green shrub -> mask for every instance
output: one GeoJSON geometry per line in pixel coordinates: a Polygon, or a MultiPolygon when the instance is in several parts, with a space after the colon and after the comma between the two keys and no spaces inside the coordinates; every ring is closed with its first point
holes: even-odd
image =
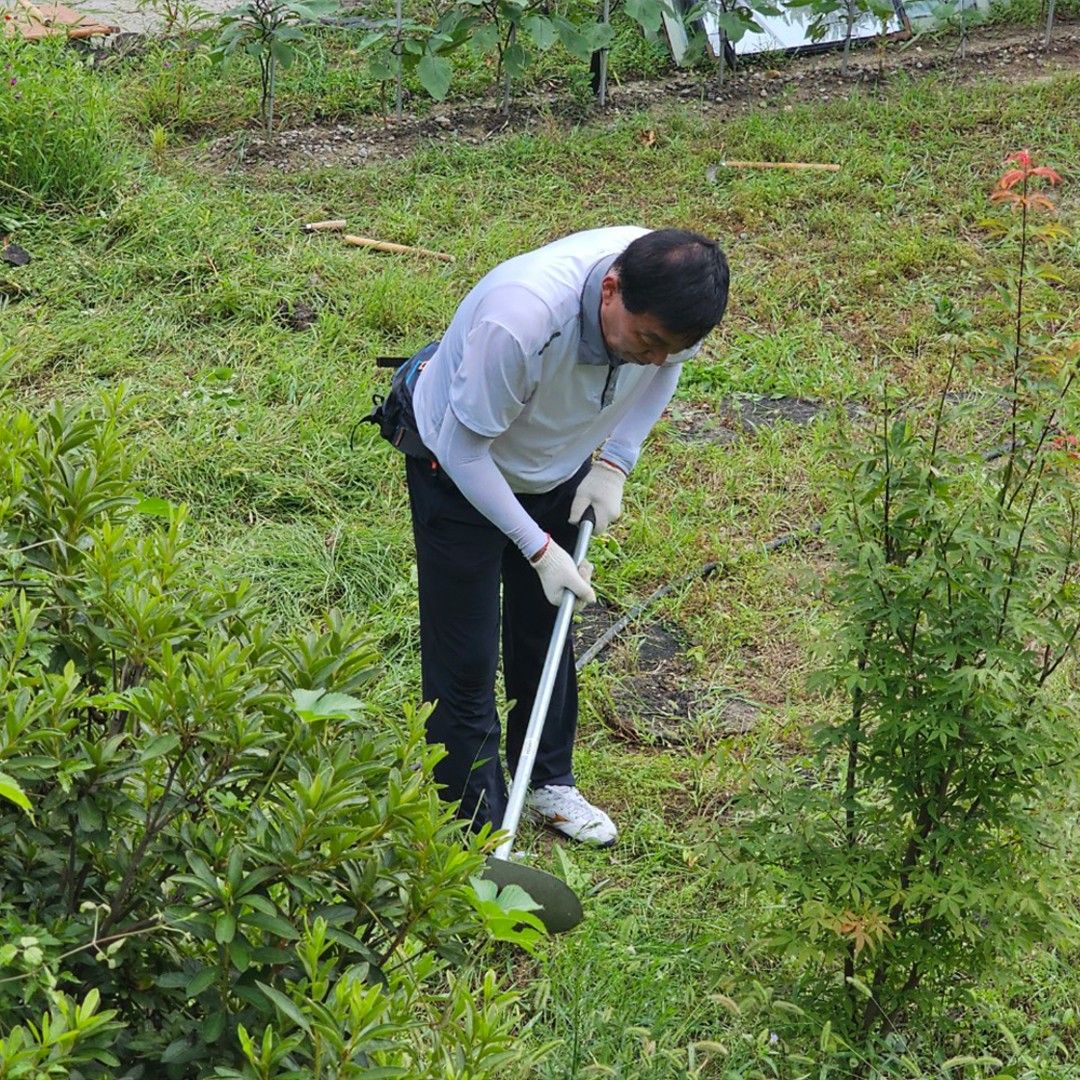
{"type": "Polygon", "coordinates": [[[133,492],[132,461],[121,440],[125,406],[116,393],[98,416],[53,406],[39,418],[0,401],[0,858],[0,1076],[82,1075],[195,1077],[508,1076],[525,1062],[515,1001],[488,977],[453,974],[491,933],[522,941],[521,922],[481,901],[472,885],[490,838],[465,835],[435,793],[430,772],[442,751],[426,746],[420,709],[384,716],[365,704],[362,691],[376,672],[376,656],[360,629],[338,614],[290,635],[269,630],[244,582],[224,582],[194,563],[185,536],[185,510],[133,492]]]}
{"type": "MultiPolygon", "coordinates": [[[[817,724],[815,769],[801,775],[761,779],[767,802],[749,799],[742,838],[748,858],[734,873],[770,898],[771,936],[819,993],[836,1031],[859,1043],[880,1029],[893,1030],[918,1005],[921,1030],[981,974],[1040,942],[1075,941],[1073,808],[1080,763],[1080,714],[1069,678],[1080,633],[1080,509],[1075,500],[1080,342],[1055,333],[1048,312],[1031,310],[1027,298],[1040,280],[1045,287],[1061,280],[1044,260],[1065,235],[1059,224],[1034,228],[1029,214],[1052,204],[1037,182],[1060,180],[1021,152],[991,198],[1015,205],[1018,227],[993,222],[1018,269],[1002,273],[977,354],[1007,378],[1005,416],[996,452],[950,447],[951,412],[947,384],[932,424],[919,425],[899,392],[886,393],[873,435],[843,449],[832,518],[826,529],[839,561],[830,591],[838,616],[820,685],[844,701],[844,714],[817,724]]],[[[937,314],[960,352],[972,337],[971,315],[942,302],[937,314]]]]}
{"type": "Polygon", "coordinates": [[[0,41],[0,199],[7,202],[91,210],[108,201],[122,179],[127,164],[108,88],[73,51],[54,41],[27,44],[19,40],[0,41]]]}

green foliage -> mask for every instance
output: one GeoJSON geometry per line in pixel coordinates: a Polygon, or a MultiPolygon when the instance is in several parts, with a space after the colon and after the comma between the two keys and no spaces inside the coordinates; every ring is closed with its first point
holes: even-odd
{"type": "Polygon", "coordinates": [[[808,27],[808,35],[811,41],[822,40],[840,17],[844,22],[844,44],[842,74],[847,75],[853,29],[856,22],[866,15],[872,15],[881,26],[882,42],[889,21],[896,15],[891,0],[784,0],[784,7],[791,9],[808,9],[812,17],[808,27]]]}
{"type": "Polygon", "coordinates": [[[427,93],[436,100],[443,100],[449,91],[453,70],[449,56],[467,41],[469,25],[451,10],[442,14],[434,25],[412,17],[399,20],[391,18],[379,20],[358,43],[358,49],[367,54],[370,73],[378,82],[385,83],[396,79],[400,73],[414,75],[427,93]]]}
{"type": "MultiPolygon", "coordinates": [[[[1050,5],[1044,0],[1001,0],[1003,2],[992,4],[987,15],[987,21],[993,24],[1028,25],[1046,28],[1050,5]]],[[[1056,0],[1055,6],[1057,18],[1074,19],[1080,14],[1080,4],[1075,0],[1056,0]]]]}
{"type": "MultiPolygon", "coordinates": [[[[415,76],[425,91],[438,101],[448,95],[454,74],[453,55],[464,48],[481,61],[494,60],[496,84],[502,83],[504,108],[508,107],[513,84],[522,80],[535,65],[539,55],[560,44],[573,59],[588,65],[594,52],[610,47],[615,37],[611,24],[599,21],[594,11],[583,17],[581,12],[536,0],[458,0],[440,12],[434,25],[415,18],[381,19],[361,40],[358,48],[369,53],[370,71],[381,82],[395,79],[399,70],[415,76]]],[[[663,0],[632,0],[624,11],[639,26],[655,31],[660,27],[663,0]]]]}
{"type": "MultiPolygon", "coordinates": [[[[102,1074],[105,1068],[115,1068],[119,1063],[109,1048],[121,1026],[115,1019],[115,1011],[99,1011],[100,995],[97,990],[91,990],[80,1005],[63,993],[53,993],[51,1009],[34,1023],[17,1024],[0,1037],[0,1075],[5,1077],[66,1078],[73,1075],[102,1074]]],[[[0,959],[6,959],[8,947],[0,948],[0,959]]]]}
{"type": "Polygon", "coordinates": [[[134,106],[141,124],[152,128],[159,124],[169,129],[188,130],[198,123],[205,88],[199,77],[203,68],[209,66],[209,49],[192,33],[157,43],[145,60],[146,79],[140,99],[134,106]]]}
{"type": "MultiPolygon", "coordinates": [[[[503,106],[508,108],[512,83],[525,75],[537,52],[545,51],[558,42],[576,59],[587,62],[594,51],[605,48],[612,39],[611,26],[592,19],[575,20],[539,0],[459,0],[446,18],[442,32],[456,40],[467,41],[469,49],[480,57],[494,57],[496,61],[496,80],[503,82],[503,106]]],[[[449,86],[449,71],[445,83],[449,86]]]]}
{"type": "Polygon", "coordinates": [[[55,41],[32,43],[9,37],[0,42],[0,200],[9,204],[88,210],[107,204],[117,189],[127,164],[122,150],[118,148],[117,132],[110,93],[74,52],[55,41]]]}
{"type": "MultiPolygon", "coordinates": [[[[736,2],[723,2],[723,0],[704,0],[690,10],[686,18],[687,23],[705,12],[710,13],[715,20],[724,38],[732,43],[736,43],[749,32],[762,33],[763,29],[754,16],[758,15],[774,17],[782,15],[781,7],[766,0],[736,0],[736,2]]],[[[794,6],[792,3],[783,6],[794,6]]]]}
{"type": "Polygon", "coordinates": [[[1067,807],[1076,795],[1080,754],[1077,700],[1064,679],[1080,633],[1080,533],[1075,495],[1075,438],[1075,396],[1080,347],[1048,332],[1048,313],[1025,307],[1025,288],[1058,277],[1031,257],[1037,236],[1052,249],[1063,237],[1059,226],[1031,229],[1027,214],[1048,200],[1033,189],[1036,176],[1055,184],[1057,174],[1033,167],[1026,152],[1002,178],[993,197],[1022,211],[1018,230],[994,223],[1017,258],[1017,270],[1000,275],[1000,300],[988,311],[988,330],[974,337],[971,314],[943,301],[936,313],[942,335],[956,352],[973,342],[1010,379],[1000,450],[987,454],[951,448],[947,434],[961,417],[949,408],[947,383],[928,431],[921,428],[897,395],[886,393],[869,443],[843,448],[832,519],[826,526],[840,563],[830,591],[838,613],[828,661],[817,682],[846,700],[846,715],[817,725],[815,767],[810,777],[762,779],[768,804],[747,823],[742,839],[753,861],[733,870],[736,880],[776,889],[772,942],[799,960],[824,995],[844,991],[834,1019],[843,1035],[864,1038],[884,1022],[890,1029],[916,1000],[927,1014],[953,1002],[958,987],[1036,942],[1076,940],[1068,888],[1075,876],[1067,807]]]}
{"type": "Polygon", "coordinates": [[[278,65],[288,69],[296,58],[296,50],[306,42],[305,24],[311,24],[337,10],[337,0],[250,0],[229,10],[221,17],[219,37],[214,50],[214,56],[221,61],[239,52],[255,57],[259,65],[261,85],[260,116],[268,136],[273,132],[276,73],[278,65]]]}
{"type": "Polygon", "coordinates": [[[954,28],[958,30],[963,38],[968,30],[979,25],[987,20],[987,13],[983,12],[970,0],[943,0],[933,6],[930,13],[937,25],[943,28],[954,28]]]}
{"type": "MultiPolygon", "coordinates": [[[[36,298],[0,307],[0,327],[22,337],[13,390],[27,401],[95,399],[103,382],[128,379],[139,394],[133,426],[148,454],[135,475],[142,490],[193,503],[191,571],[218,566],[234,578],[251,576],[276,625],[294,627],[337,605],[378,636],[383,672],[358,694],[377,717],[418,695],[419,667],[409,522],[400,469],[374,441],[346,435],[386,380],[362,360],[437,335],[470,285],[499,260],[568,230],[621,220],[668,221],[717,232],[738,269],[737,300],[711,348],[684,375],[671,414],[656,430],[627,490],[628,503],[599,578],[606,599],[625,611],[657,587],[718,557],[729,570],[670,593],[656,613],[690,650],[686,687],[708,687],[681,729],[686,745],[643,747],[611,724],[626,718],[644,731],[656,699],[633,700],[642,683],[646,625],[630,629],[586,671],[576,766],[584,791],[618,814],[621,844],[601,852],[555,845],[525,826],[519,842],[560,875],[558,851],[568,853],[578,873],[567,881],[588,900],[589,918],[574,933],[544,942],[536,959],[506,949],[484,958],[525,990],[539,1020],[522,1041],[560,1043],[534,1075],[552,1080],[616,1074],[640,1080],[776,1075],[851,1078],[853,1053],[819,1049],[824,1020],[801,993],[799,964],[766,953],[757,917],[775,898],[765,889],[744,897],[711,874],[698,846],[708,841],[735,858],[730,798],[756,765],[778,772],[801,760],[809,723],[834,706],[805,688],[808,651],[832,624],[822,621],[819,586],[825,554],[815,541],[762,554],[757,543],[788,529],[805,530],[822,514],[842,402],[861,416],[873,367],[888,366],[918,402],[943,384],[949,352],[934,329],[933,300],[945,289],[961,308],[977,306],[1001,241],[981,229],[987,161],[1021,137],[1077,161],[1080,135],[1069,108],[1080,89],[1075,74],[1033,81],[891,79],[871,94],[724,115],[680,102],[603,124],[550,122],[478,143],[434,141],[401,158],[372,157],[364,168],[230,169],[183,152],[160,177],[148,176],[108,219],[59,216],[14,237],[41,258],[0,278],[33,287],[36,298]],[[365,256],[297,233],[298,211],[358,221],[366,231],[455,252],[454,267],[365,256]],[[741,431],[727,394],[819,396],[825,409],[814,422],[741,431]],[[843,162],[839,175],[736,171],[709,185],[703,171],[720,156],[843,162]],[[749,733],[730,735],[727,712],[706,743],[692,741],[727,704],[729,690],[761,705],[749,733]],[[283,330],[272,317],[280,296],[311,301],[321,316],[314,336],[283,330]],[[768,1006],[747,1000],[755,980],[774,992],[768,1006]],[[655,129],[658,145],[641,145],[642,128],[655,129]]],[[[1080,950],[1038,947],[980,984],[935,1027],[915,1011],[888,1046],[858,1046],[882,1080],[1010,1075],[1076,1080],[1080,950]],[[958,1056],[996,1056],[1003,1066],[940,1067],[958,1056]]],[[[301,58],[279,82],[278,113],[304,117],[360,101],[336,31],[311,63],[301,58]]],[[[208,135],[256,111],[255,64],[241,86],[239,68],[208,74],[202,116],[208,135]]],[[[137,59],[98,71],[114,98],[135,109],[143,69],[137,59]]],[[[983,362],[953,388],[995,402],[1003,376],[983,362]]],[[[1077,317],[1080,262],[1057,257],[1069,287],[1057,289],[1066,325],[1077,317]]],[[[993,445],[984,418],[959,416],[948,440],[993,445]]],[[[566,70],[554,46],[536,71],[566,70]]],[[[587,621],[578,632],[582,647],[598,632],[587,621]]]]}
{"type": "Polygon", "coordinates": [[[201,87],[198,75],[209,59],[209,50],[205,41],[209,30],[211,13],[191,0],[135,0],[138,10],[160,26],[160,35],[151,39],[146,65],[150,77],[139,95],[138,107],[146,127],[158,123],[179,128],[192,126],[196,118],[201,87]]]}
{"type": "Polygon", "coordinates": [[[531,942],[517,927],[534,917],[509,911],[521,897],[481,897],[472,886],[491,838],[466,834],[434,791],[431,772],[442,751],[425,744],[422,710],[386,716],[361,697],[378,667],[373,649],[354,622],[336,613],[291,635],[271,632],[245,582],[227,582],[195,566],[183,508],[136,493],[121,433],[127,405],[115,392],[99,416],[54,405],[38,418],[5,402],[0,430],[0,596],[7,615],[0,625],[0,1044],[0,1075],[62,1075],[77,1062],[82,1076],[207,1076],[500,1076],[527,1056],[510,1041],[519,1019],[512,999],[489,977],[479,986],[449,971],[475,953],[477,936],[531,942]],[[67,985],[80,987],[81,1006],[63,992],[67,985]]]}

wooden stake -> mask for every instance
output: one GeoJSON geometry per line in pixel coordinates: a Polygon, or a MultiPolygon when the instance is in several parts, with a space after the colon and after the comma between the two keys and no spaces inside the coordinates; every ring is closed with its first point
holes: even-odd
{"type": "Polygon", "coordinates": [[[841,171],[840,164],[818,163],[787,162],[742,161],[738,160],[728,160],[717,163],[717,167],[730,168],[746,168],[804,170],[815,170],[833,172],[841,171]]]}
{"type": "Polygon", "coordinates": [[[308,233],[324,231],[343,231],[346,227],[347,223],[345,219],[333,219],[308,223],[302,226],[302,231],[308,233]]]}
{"type": "Polygon", "coordinates": [[[410,246],[353,235],[344,235],[344,243],[354,246],[363,247],[386,252],[424,255],[448,262],[454,262],[454,256],[424,248],[410,246]]]}

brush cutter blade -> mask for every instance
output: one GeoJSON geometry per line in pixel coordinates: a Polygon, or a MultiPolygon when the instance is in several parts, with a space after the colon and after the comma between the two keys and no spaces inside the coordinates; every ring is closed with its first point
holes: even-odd
{"type": "Polygon", "coordinates": [[[517,862],[492,857],[488,858],[483,877],[493,882],[501,889],[511,884],[516,884],[526,891],[541,908],[533,913],[539,918],[549,933],[554,934],[565,932],[577,926],[583,919],[583,909],[577,896],[563,880],[551,874],[517,862]]]}

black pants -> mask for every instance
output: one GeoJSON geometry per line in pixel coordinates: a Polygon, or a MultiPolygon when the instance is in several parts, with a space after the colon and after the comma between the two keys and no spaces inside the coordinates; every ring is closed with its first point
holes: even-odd
{"type": "MultiPolygon", "coordinates": [[[[423,698],[437,703],[427,723],[427,741],[444,744],[449,754],[434,769],[444,799],[460,801],[460,815],[478,827],[486,821],[500,826],[507,802],[507,788],[499,758],[500,726],[495,706],[495,683],[499,650],[501,582],[502,644],[506,698],[515,702],[508,716],[507,751],[510,772],[515,770],[557,612],[545,597],[537,573],[506,536],[472,506],[436,463],[411,457],[406,459],[418,568],[423,698]]],[[[567,640],[532,775],[532,785],[573,784],[572,752],[577,720],[577,687],[572,642],[567,640]]],[[[526,510],[561,546],[572,552],[578,529],[567,521],[574,492],[589,467],[587,462],[572,478],[546,494],[517,496],[526,510]]]]}

